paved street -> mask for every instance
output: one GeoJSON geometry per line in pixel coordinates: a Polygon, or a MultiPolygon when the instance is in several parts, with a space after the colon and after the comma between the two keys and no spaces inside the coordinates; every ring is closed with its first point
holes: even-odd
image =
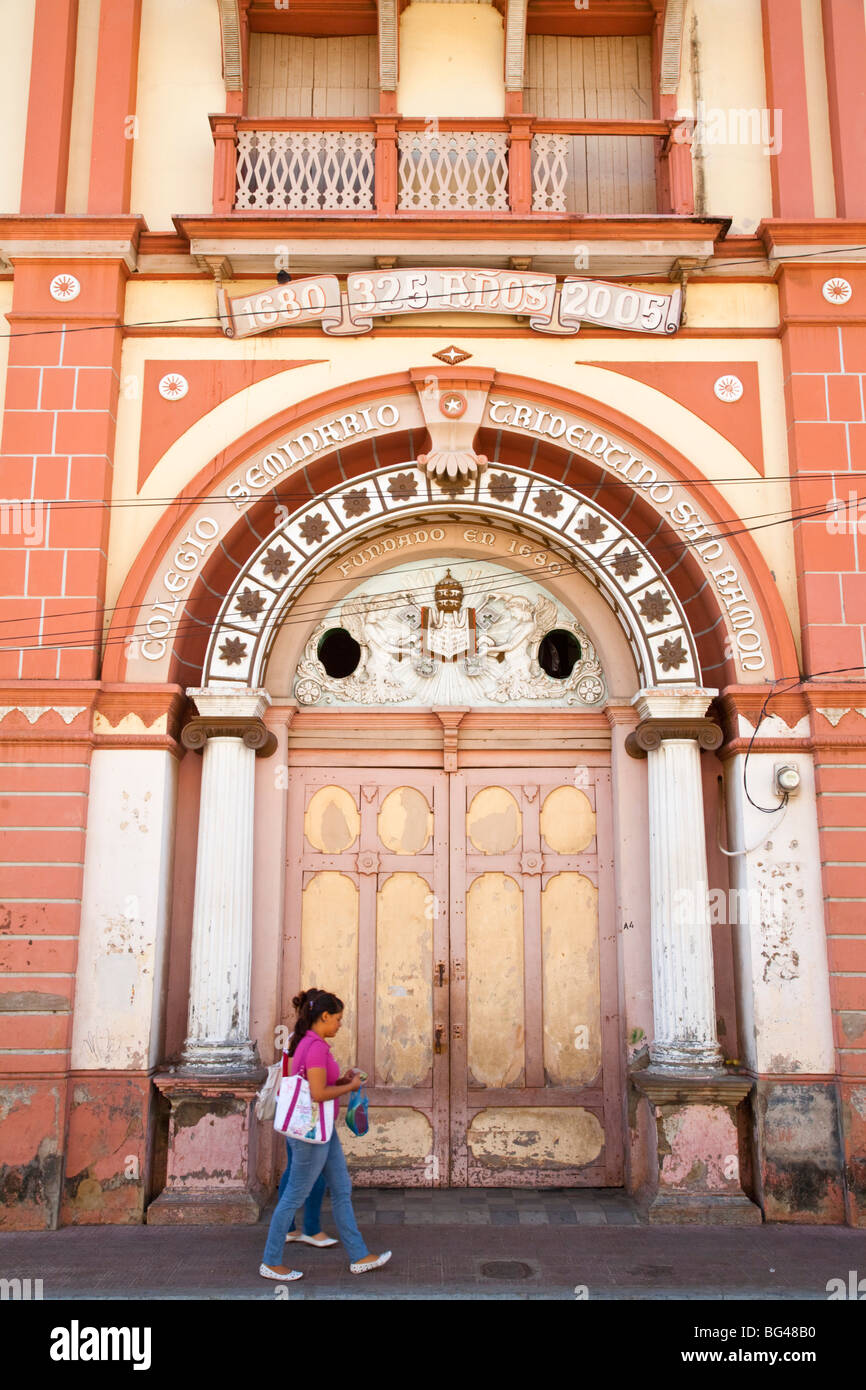
{"type": "MultiPolygon", "coordinates": [[[[847,1228],[776,1225],[742,1229],[696,1227],[650,1228],[640,1224],[629,1200],[622,1193],[578,1191],[357,1191],[356,1214],[372,1250],[393,1249],[394,1257],[386,1268],[361,1278],[350,1275],[340,1246],[323,1251],[291,1245],[291,1263],[304,1271],[304,1279],[287,1286],[289,1299],[517,1299],[521,1300],[630,1299],[827,1299],[826,1283],[856,1270],[866,1278],[866,1233],[847,1228]]],[[[265,1219],[255,1227],[88,1227],[0,1235],[0,1277],[42,1279],[44,1299],[274,1299],[276,1289],[257,1275],[265,1233],[265,1219]]],[[[326,1201],[325,1229],[332,1229],[326,1201]]]]}

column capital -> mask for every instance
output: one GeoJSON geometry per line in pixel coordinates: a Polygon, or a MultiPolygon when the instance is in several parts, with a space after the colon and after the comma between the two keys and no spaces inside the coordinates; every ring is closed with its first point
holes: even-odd
{"type": "Polygon", "coordinates": [[[625,747],[630,756],[640,759],[646,757],[648,752],[657,750],[665,740],[695,740],[700,750],[715,751],[724,740],[723,730],[711,719],[703,718],[644,719],[626,738],[625,747]]]}
{"type": "Polygon", "coordinates": [[[275,734],[268,729],[261,719],[225,716],[221,718],[195,718],[183,727],[180,739],[186,748],[199,752],[203,751],[209,739],[218,738],[240,738],[247,748],[254,749],[257,757],[269,757],[276,751],[277,741],[275,734]]]}
{"type": "Polygon", "coordinates": [[[223,689],[218,687],[188,688],[186,694],[195,704],[198,716],[189,721],[182,730],[181,739],[184,746],[195,751],[202,751],[210,738],[238,738],[259,757],[270,757],[277,748],[277,737],[264,725],[262,717],[271,703],[267,690],[240,686],[230,687],[223,689]]]}

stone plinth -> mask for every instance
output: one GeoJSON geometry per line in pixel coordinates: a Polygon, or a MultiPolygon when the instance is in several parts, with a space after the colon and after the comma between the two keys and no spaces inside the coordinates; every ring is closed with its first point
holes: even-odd
{"type": "Polygon", "coordinates": [[[167,1181],[165,1189],[147,1209],[147,1224],[254,1224],[259,1218],[266,1196],[255,1183],[258,1124],[253,1109],[256,1095],[267,1074],[263,1068],[241,1077],[237,1073],[204,1077],[189,1076],[179,1070],[161,1073],[154,1078],[156,1086],[170,1101],[167,1181]]]}
{"type": "Polygon", "coordinates": [[[639,1198],[645,1219],[652,1224],[685,1224],[692,1223],[734,1225],[761,1224],[762,1212],[743,1192],[739,1171],[737,1107],[751,1091],[752,1079],[736,1075],[709,1077],[675,1076],[651,1067],[631,1072],[632,1085],[647,1099],[655,1117],[657,1136],[657,1183],[639,1198]]]}

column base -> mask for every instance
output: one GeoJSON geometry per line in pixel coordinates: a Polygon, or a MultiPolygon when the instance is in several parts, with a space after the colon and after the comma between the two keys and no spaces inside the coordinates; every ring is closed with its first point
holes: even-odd
{"type": "Polygon", "coordinates": [[[692,1194],[672,1192],[660,1192],[651,1200],[645,1203],[638,1201],[638,1210],[647,1224],[661,1224],[752,1225],[762,1224],[761,1210],[744,1194],[722,1195],[692,1194]]]}
{"type": "Polygon", "coordinates": [[[631,1071],[631,1083],[652,1109],[656,1127],[656,1150],[654,1171],[645,1191],[638,1195],[638,1205],[645,1220],[651,1224],[703,1224],[742,1225],[761,1224],[762,1213],[741,1188],[737,1108],[752,1089],[751,1078],[708,1071],[697,1074],[652,1066],[631,1071]]]}
{"type": "Polygon", "coordinates": [[[167,1188],[148,1208],[146,1219],[148,1225],[214,1225],[257,1224],[267,1200],[263,1192],[254,1193],[250,1191],[233,1195],[229,1193],[208,1194],[203,1192],[170,1193],[167,1188]]]}
{"type": "Polygon", "coordinates": [[[727,1075],[724,1065],[724,1057],[720,1046],[696,1045],[692,1047],[653,1043],[649,1050],[651,1065],[654,1071],[676,1074],[683,1073],[689,1076],[713,1077],[727,1075]]]}
{"type": "Polygon", "coordinates": [[[236,1074],[244,1076],[262,1067],[256,1044],[249,1040],[238,1042],[212,1043],[187,1043],[181,1051],[178,1064],[174,1070],[180,1074],[194,1075],[207,1074],[236,1074]]]}
{"type": "Polygon", "coordinates": [[[171,1101],[166,1189],[147,1207],[147,1224],[255,1224],[267,1200],[256,1179],[258,1124],[253,1111],[256,1094],[267,1074],[262,1067],[243,1076],[235,1072],[192,1075],[188,1068],[177,1068],[154,1077],[155,1086],[171,1101]]]}

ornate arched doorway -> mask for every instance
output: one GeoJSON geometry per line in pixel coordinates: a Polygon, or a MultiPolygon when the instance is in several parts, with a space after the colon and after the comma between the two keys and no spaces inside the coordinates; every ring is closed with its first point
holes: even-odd
{"type": "MultiPolygon", "coordinates": [[[[128,581],[120,606],[140,607],[147,635],[124,675],[181,680],[199,711],[183,741],[203,751],[187,1029],[181,1068],[189,1078],[215,1067],[249,1069],[289,997],[321,969],[350,1003],[345,1043],[373,1080],[374,1143],[355,1160],[366,1182],[617,1184],[624,1180],[626,1023],[641,1017],[651,1062],[712,1089],[722,1080],[709,915],[701,903],[684,924],[671,911],[678,895],[708,881],[700,752],[719,746],[704,680],[765,680],[788,654],[790,639],[754,546],[722,530],[712,488],[691,491],[688,466],[574,402],[480,373],[431,395],[409,373],[339,402],[311,403],[301,418],[272,427],[193,483],[128,581]],[[617,905],[638,902],[646,930],[629,941],[617,905]],[[463,438],[444,412],[458,386],[466,421],[463,438]],[[280,988],[255,980],[279,963],[280,988]],[[250,961],[258,1021],[251,1037],[250,961]]],[[[730,1144],[735,1100],[729,1088],[714,1101],[730,1144]]],[[[717,1196],[743,1202],[735,1174],[717,1196]]]]}

